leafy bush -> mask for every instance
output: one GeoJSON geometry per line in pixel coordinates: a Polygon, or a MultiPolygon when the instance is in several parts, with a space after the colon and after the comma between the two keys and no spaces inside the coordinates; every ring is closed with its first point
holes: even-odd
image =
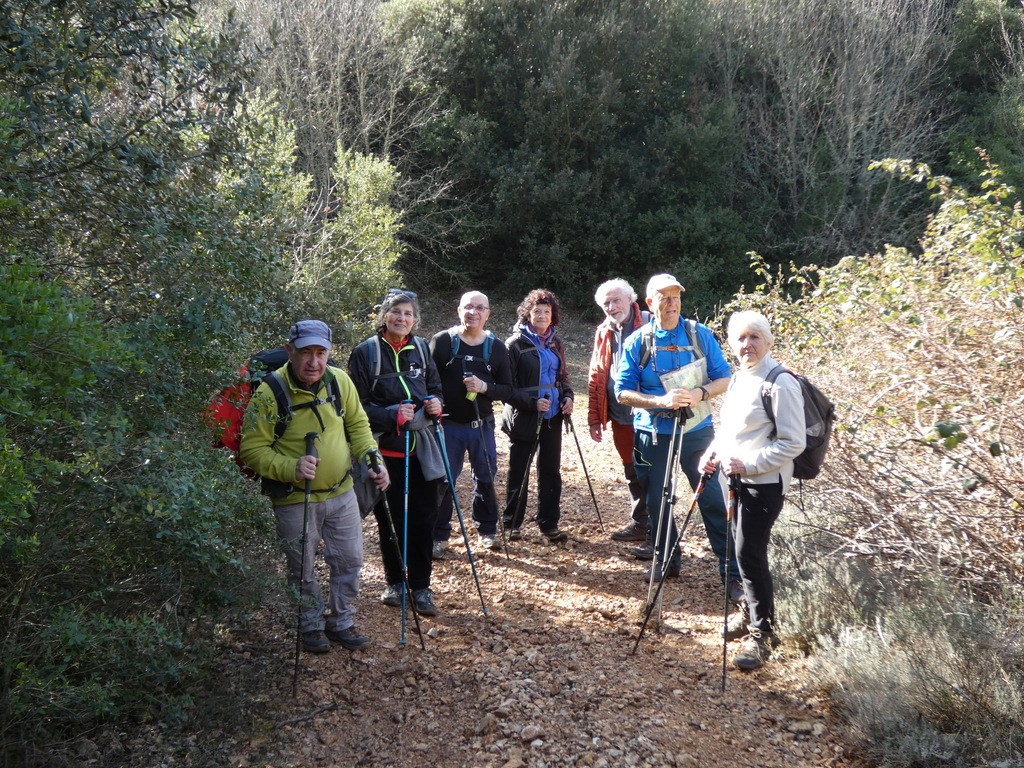
{"type": "Polygon", "coordinates": [[[836,666],[836,687],[871,740],[891,765],[974,765],[970,759],[1019,754],[1024,678],[1020,648],[1024,452],[1019,362],[1024,356],[1022,325],[1024,301],[1024,215],[994,165],[988,164],[975,195],[909,162],[886,161],[879,167],[926,185],[940,204],[917,251],[898,248],[824,269],[771,274],[760,260],[754,262],[764,281],[751,292],[741,292],[733,306],[758,306],[772,318],[780,360],[809,373],[836,402],[839,416],[836,438],[822,476],[794,495],[789,527],[779,527],[785,575],[780,578],[785,629],[805,648],[823,645],[836,666]],[[1007,618],[991,607],[1015,607],[1007,618]]]}
{"type": "Polygon", "coordinates": [[[292,172],[295,155],[294,128],[279,119],[271,97],[242,98],[247,57],[230,25],[217,34],[198,29],[190,2],[162,6],[107,0],[81,8],[24,2],[0,10],[0,70],[0,186],[5,227],[0,230],[0,739],[5,758],[88,729],[97,721],[142,717],[178,718],[187,713],[189,683],[202,675],[210,620],[258,601],[266,586],[255,559],[273,537],[265,503],[226,456],[212,448],[199,414],[208,397],[252,350],[278,340],[297,314],[321,307],[335,323],[359,317],[362,292],[345,295],[347,282],[383,284],[395,255],[388,221],[386,168],[346,176],[354,191],[346,201],[346,217],[369,219],[320,252],[325,262],[348,267],[330,276],[299,280],[307,263],[295,245],[309,221],[309,180],[292,172]]]}

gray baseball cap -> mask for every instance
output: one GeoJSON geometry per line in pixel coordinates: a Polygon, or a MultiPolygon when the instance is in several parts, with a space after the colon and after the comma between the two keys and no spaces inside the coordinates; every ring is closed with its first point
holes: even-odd
{"type": "Polygon", "coordinates": [[[319,320],[300,320],[289,329],[288,342],[294,347],[299,349],[311,346],[319,346],[329,349],[332,345],[332,331],[327,324],[319,320]]]}

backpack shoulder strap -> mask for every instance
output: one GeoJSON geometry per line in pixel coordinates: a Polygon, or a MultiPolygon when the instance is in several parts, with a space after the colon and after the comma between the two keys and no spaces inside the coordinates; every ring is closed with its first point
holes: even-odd
{"type": "Polygon", "coordinates": [[[380,356],[379,342],[377,336],[371,336],[361,342],[358,346],[366,349],[370,373],[370,384],[371,388],[375,385],[380,376],[381,361],[380,356]]]}
{"type": "Polygon", "coordinates": [[[687,318],[685,321],[685,329],[694,353],[695,359],[706,357],[702,344],[701,344],[697,327],[697,321],[687,318]]]}
{"type": "Polygon", "coordinates": [[[771,387],[782,373],[791,372],[784,364],[778,364],[765,376],[764,385],[761,390],[762,405],[765,411],[773,425],[773,433],[776,426],[776,421],[771,402],[770,393],[771,387]]]}
{"type": "Polygon", "coordinates": [[[264,378],[262,383],[266,383],[274,394],[278,416],[275,426],[275,442],[281,438],[286,430],[292,414],[291,399],[284,381],[277,371],[271,371],[264,378]]]}
{"type": "Polygon", "coordinates": [[[328,385],[328,400],[333,403],[336,412],[339,418],[344,419],[345,414],[340,387],[339,379],[337,375],[332,375],[328,385]]]}
{"type": "Polygon", "coordinates": [[[454,328],[449,329],[450,346],[451,346],[449,362],[455,360],[458,354],[458,350],[460,343],[460,337],[454,328]]]}
{"type": "Polygon", "coordinates": [[[419,336],[413,336],[415,345],[420,354],[421,362],[424,372],[428,369],[428,360],[430,357],[428,342],[423,338],[419,336]]]}
{"type": "Polygon", "coordinates": [[[654,328],[652,319],[647,322],[643,327],[641,331],[642,344],[641,349],[641,357],[639,363],[640,370],[645,369],[651,358],[653,352],[654,342],[654,328]]]}
{"type": "Polygon", "coordinates": [[[489,330],[485,332],[485,339],[483,349],[483,357],[486,364],[489,364],[492,349],[495,338],[494,334],[489,330]]]}

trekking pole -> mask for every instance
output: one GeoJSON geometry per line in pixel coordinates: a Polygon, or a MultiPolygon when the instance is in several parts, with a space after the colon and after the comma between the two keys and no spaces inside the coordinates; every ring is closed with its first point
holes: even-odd
{"type": "MultiPolygon", "coordinates": [[[[654,578],[654,571],[661,555],[661,566],[663,571],[667,570],[667,563],[666,552],[672,552],[664,548],[668,538],[668,528],[666,512],[671,510],[674,499],[674,475],[676,460],[678,454],[682,421],[682,413],[676,410],[673,414],[673,428],[669,446],[668,456],[665,468],[662,495],[659,508],[658,521],[655,531],[653,545],[654,554],[651,573],[652,577],[648,584],[648,592],[647,601],[649,605],[653,602],[654,578]]],[[[651,436],[656,435],[656,424],[651,436]]],[[[660,629],[660,611],[658,625],[660,629]]]]}
{"type": "Polygon", "coordinates": [[[447,454],[443,431],[439,417],[433,416],[433,421],[435,433],[442,456],[448,481],[452,491],[453,503],[463,536],[472,573],[481,604],[483,614],[487,617],[488,611],[485,604],[465,523],[457,497],[451,466],[447,454]]]}
{"type": "MultiPolygon", "coordinates": [[[[481,417],[477,399],[474,397],[472,401],[481,442],[487,466],[488,476],[488,480],[492,490],[492,494],[496,493],[494,486],[496,479],[496,473],[497,457],[495,453],[495,470],[491,471],[491,460],[489,451],[489,447],[484,428],[484,423],[481,417]]],[[[508,561],[510,556],[505,537],[503,515],[498,514],[498,518],[497,523],[500,527],[500,539],[502,543],[502,548],[508,561]]],[[[464,373],[464,377],[472,375],[468,373],[464,373]]],[[[453,499],[456,492],[452,489],[453,499]]],[[[495,508],[496,506],[496,494],[495,496],[495,508]]]]}
{"type": "MultiPolygon", "coordinates": [[[[406,426],[404,437],[404,479],[403,502],[403,523],[401,557],[401,562],[407,562],[408,540],[409,495],[410,449],[411,431],[406,426]]],[[[401,611],[400,644],[406,645],[407,599],[412,600],[411,590],[408,590],[404,580],[401,586],[401,611]]],[[[408,399],[400,402],[404,404],[414,402],[408,399]]]]}
{"type": "MultiPolygon", "coordinates": [[[[422,649],[426,650],[424,638],[420,625],[419,616],[411,596],[411,590],[408,579],[408,570],[399,545],[397,533],[386,494],[382,493],[381,500],[390,531],[390,539],[400,563],[404,589],[408,596],[408,602],[413,614],[416,628],[421,644],[422,649]]],[[[368,456],[371,470],[376,474],[380,474],[380,466],[377,451],[369,451],[368,456]]]]}
{"type": "Polygon", "coordinates": [[[728,567],[732,521],[736,518],[741,484],[740,475],[731,473],[728,477],[728,500],[726,514],[726,548],[725,555],[726,569],[724,606],[723,613],[723,639],[722,662],[722,692],[726,692],[727,668],[727,639],[729,602],[728,567]]]}
{"type": "MultiPolygon", "coordinates": [[[[664,527],[664,543],[662,553],[662,561],[660,581],[664,582],[675,550],[682,540],[675,523],[674,510],[676,500],[675,485],[675,476],[679,455],[684,438],[685,422],[693,416],[692,410],[687,406],[676,411],[673,438],[670,449],[669,464],[667,468],[670,479],[663,491],[664,496],[661,516],[659,520],[659,529],[664,527]]],[[[657,605],[657,627],[660,633],[662,629],[662,605],[663,591],[658,591],[653,602],[657,605]]],[[[652,578],[649,584],[649,595],[653,582],[653,565],[652,567],[652,578]]]]}
{"type": "Polygon", "coordinates": [[[587,482],[589,490],[596,512],[602,533],[605,531],[601,515],[596,497],[584,459],[580,442],[576,433],[571,415],[565,415],[566,431],[571,432],[574,438],[580,458],[581,465],[583,469],[587,482]]]}
{"type": "MultiPolygon", "coordinates": [[[[303,524],[301,540],[301,560],[296,618],[296,640],[293,675],[293,698],[297,697],[299,668],[301,648],[302,596],[303,580],[305,573],[306,549],[308,530],[309,509],[312,483],[311,479],[306,479],[304,485],[304,495],[303,524]]],[[[310,431],[305,436],[305,455],[317,457],[315,442],[318,438],[318,433],[310,431]]]]}
{"type": "MultiPolygon", "coordinates": [[[[519,489],[519,494],[516,500],[516,507],[513,512],[512,521],[512,527],[515,528],[521,526],[525,517],[526,491],[531,467],[538,448],[543,418],[543,413],[538,412],[537,416],[535,436],[524,471],[523,477],[519,489]]],[[[507,532],[507,528],[503,528],[503,533],[507,532]]]]}
{"type": "MultiPolygon", "coordinates": [[[[696,508],[700,497],[708,481],[713,475],[709,473],[703,473],[695,490],[688,510],[677,537],[677,541],[681,541],[682,537],[686,530],[696,508]]],[[[648,622],[661,593],[666,578],[667,568],[663,568],[653,600],[648,604],[644,619],[630,655],[635,655],[646,628],[648,622]]]]}

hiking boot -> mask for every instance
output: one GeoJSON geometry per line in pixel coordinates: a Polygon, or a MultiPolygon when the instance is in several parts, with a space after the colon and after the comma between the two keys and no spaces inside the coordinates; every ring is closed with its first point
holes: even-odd
{"type": "MultiPolygon", "coordinates": [[[[648,582],[652,581],[652,573],[654,581],[662,581],[662,563],[656,563],[644,573],[644,580],[648,582]]],[[[678,578],[680,574],[680,567],[679,563],[670,563],[665,574],[665,578],[678,578]]]]}
{"type": "Polygon", "coordinates": [[[611,534],[611,539],[615,541],[645,541],[647,537],[647,525],[642,526],[634,521],[632,521],[622,529],[616,531],[611,534]]]}
{"type": "Polygon", "coordinates": [[[736,605],[746,604],[746,596],[742,581],[739,579],[729,579],[728,584],[728,598],[730,602],[736,605]]]}
{"type": "Polygon", "coordinates": [[[500,551],[501,547],[501,544],[495,534],[484,534],[479,536],[478,541],[478,547],[494,551],[500,551]]]}
{"type": "Polygon", "coordinates": [[[325,632],[327,638],[332,642],[340,644],[349,651],[355,651],[370,645],[370,639],[366,636],[359,633],[354,625],[345,629],[337,630],[326,629],[325,632]]]}
{"type": "Polygon", "coordinates": [[[331,645],[324,631],[320,630],[304,631],[301,636],[301,641],[303,649],[309,653],[320,654],[326,653],[330,651],[331,645]]]}
{"type": "Polygon", "coordinates": [[[387,606],[396,607],[401,607],[401,596],[400,585],[388,585],[383,591],[380,597],[380,602],[387,606]]]}
{"type": "Polygon", "coordinates": [[[729,618],[727,625],[723,629],[719,628],[719,634],[724,636],[725,641],[732,641],[740,639],[746,636],[749,631],[748,627],[749,619],[749,614],[745,609],[735,613],[729,618]]]}
{"type": "Polygon", "coordinates": [[[630,548],[629,553],[638,560],[649,561],[654,559],[654,550],[653,545],[646,543],[641,546],[630,548]]]}
{"type": "Polygon", "coordinates": [[[509,533],[508,538],[511,541],[518,541],[522,539],[522,534],[520,528],[512,528],[509,533]]]}
{"type": "Polygon", "coordinates": [[[437,560],[443,559],[448,546],[448,540],[441,540],[439,541],[434,541],[432,549],[432,559],[437,560]]]}
{"type": "Polygon", "coordinates": [[[416,612],[423,616],[436,616],[438,612],[437,608],[433,601],[432,592],[429,588],[413,590],[413,601],[416,612]]]}
{"type": "Polygon", "coordinates": [[[542,531],[542,535],[551,543],[560,543],[568,540],[568,534],[556,528],[549,531],[542,531]]]}
{"type": "Polygon", "coordinates": [[[736,667],[744,671],[752,671],[760,668],[770,659],[773,648],[777,643],[774,633],[762,632],[754,629],[744,639],[740,650],[734,655],[732,660],[736,667]]]}

